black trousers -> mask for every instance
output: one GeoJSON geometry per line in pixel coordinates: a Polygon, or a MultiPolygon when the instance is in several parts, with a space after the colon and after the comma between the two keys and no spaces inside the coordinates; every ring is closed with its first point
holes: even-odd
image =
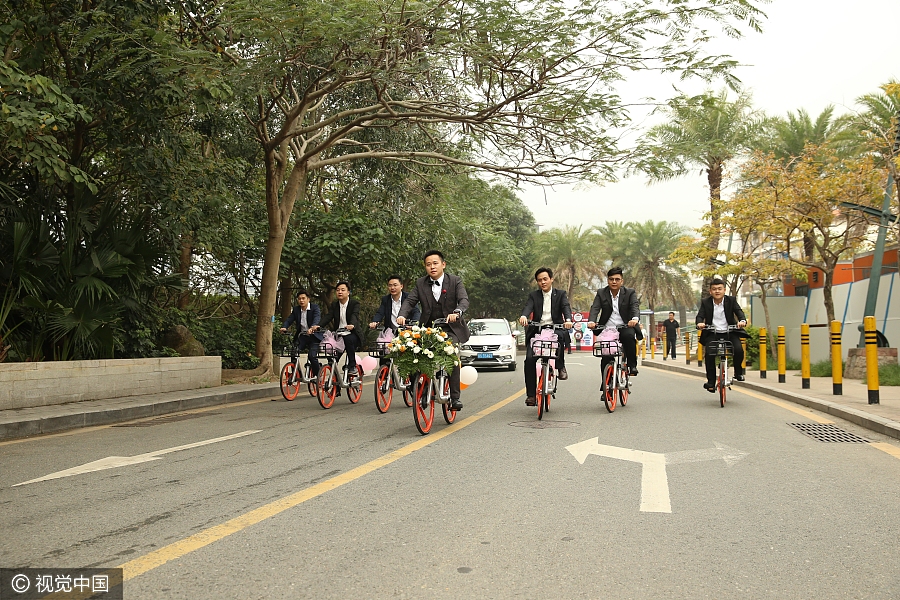
{"type": "MultiPolygon", "coordinates": [[[[526,357],[524,363],[525,372],[524,376],[527,396],[535,396],[536,392],[537,382],[536,364],[539,358],[534,355],[531,345],[530,338],[526,343],[526,357]]],[[[565,367],[565,346],[561,339],[556,354],[556,369],[559,370],[565,367]]]]}
{"type": "Polygon", "coordinates": [[[316,336],[305,334],[298,334],[294,340],[294,346],[291,355],[291,360],[296,364],[300,352],[304,350],[308,350],[307,355],[308,359],[313,375],[317,375],[319,370],[319,363],[317,359],[317,355],[320,342],[316,336]]]}
{"type": "Polygon", "coordinates": [[[360,346],[355,335],[351,334],[343,336],[344,345],[347,356],[346,366],[355,368],[356,364],[356,352],[360,346]]]}
{"type": "Polygon", "coordinates": [[[624,327],[619,329],[619,340],[622,345],[623,353],[626,361],[626,365],[630,368],[637,368],[636,332],[634,327],[624,327]]]}
{"type": "Polygon", "coordinates": [[[714,337],[710,337],[704,345],[704,362],[708,383],[715,383],[717,376],[717,367],[715,357],[706,353],[710,342],[718,339],[731,341],[733,348],[733,356],[729,357],[729,361],[733,364],[735,375],[743,375],[743,369],[741,365],[744,357],[744,351],[741,343],[742,337],[732,332],[731,334],[714,337]]]}
{"type": "Polygon", "coordinates": [[[671,358],[676,359],[676,344],[677,340],[674,336],[670,336],[666,335],[666,349],[665,354],[666,356],[671,355],[671,358]]]}

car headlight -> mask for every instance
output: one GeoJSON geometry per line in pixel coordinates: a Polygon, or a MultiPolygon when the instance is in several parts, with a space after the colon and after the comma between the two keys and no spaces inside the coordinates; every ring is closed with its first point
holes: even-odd
{"type": "Polygon", "coordinates": [[[504,344],[500,346],[500,350],[505,350],[507,351],[512,349],[512,345],[510,344],[504,344]]]}
{"type": "Polygon", "coordinates": [[[472,349],[471,345],[462,345],[461,348],[463,350],[472,350],[472,349]]]}

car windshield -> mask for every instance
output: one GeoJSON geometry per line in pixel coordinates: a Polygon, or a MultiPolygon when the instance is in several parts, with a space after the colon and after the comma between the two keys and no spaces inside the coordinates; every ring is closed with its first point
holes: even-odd
{"type": "Polygon", "coordinates": [[[471,335],[510,335],[510,331],[508,325],[503,322],[469,322],[469,328],[471,335]]]}

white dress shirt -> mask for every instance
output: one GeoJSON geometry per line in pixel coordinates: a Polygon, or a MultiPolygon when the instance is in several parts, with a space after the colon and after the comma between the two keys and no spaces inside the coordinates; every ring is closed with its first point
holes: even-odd
{"type": "Polygon", "coordinates": [[[436,280],[429,278],[429,280],[431,283],[433,296],[436,301],[439,301],[443,284],[444,275],[442,273],[441,277],[436,280]],[[434,285],[433,281],[439,281],[438,285],[434,285]]]}
{"type": "Polygon", "coordinates": [[[308,329],[308,325],[307,318],[308,309],[304,310],[301,310],[301,314],[299,324],[299,328],[301,333],[305,333],[308,329]]]}
{"type": "Polygon", "coordinates": [[[547,292],[543,292],[543,301],[542,316],[540,322],[541,325],[545,325],[552,324],[551,300],[552,296],[552,288],[547,292]]]}
{"type": "Polygon", "coordinates": [[[346,327],[348,323],[347,322],[346,312],[349,304],[349,298],[346,303],[339,303],[340,318],[339,325],[341,327],[346,327]]]}
{"type": "MultiPolygon", "coordinates": [[[[397,320],[402,303],[400,299],[395,300],[391,297],[392,304],[390,320],[394,328],[399,328],[397,320]]],[[[402,295],[399,297],[402,298],[402,295]]]]}
{"type": "MultiPolygon", "coordinates": [[[[620,314],[619,309],[618,294],[612,296],[612,313],[606,324],[605,329],[617,329],[625,325],[625,323],[620,314]]],[[[621,293],[620,289],[619,293],[621,293]]]]}
{"type": "Polygon", "coordinates": [[[713,310],[712,325],[716,332],[723,333],[728,332],[728,324],[724,307],[724,297],[721,302],[717,303],[713,299],[713,310]]]}

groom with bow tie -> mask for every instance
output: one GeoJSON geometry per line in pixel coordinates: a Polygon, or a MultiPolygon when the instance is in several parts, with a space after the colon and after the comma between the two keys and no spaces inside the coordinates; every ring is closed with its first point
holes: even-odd
{"type": "MultiPolygon", "coordinates": [[[[421,325],[430,327],[435,319],[446,318],[449,324],[448,335],[458,345],[469,340],[469,330],[461,318],[469,304],[467,294],[460,277],[445,272],[446,263],[442,251],[430,250],[424,254],[424,264],[427,275],[418,279],[401,306],[397,320],[398,325],[404,326],[407,319],[417,304],[421,304],[421,325]]],[[[459,367],[455,366],[450,375],[450,408],[457,411],[461,410],[463,406],[460,400],[460,378],[459,367]]]]}

